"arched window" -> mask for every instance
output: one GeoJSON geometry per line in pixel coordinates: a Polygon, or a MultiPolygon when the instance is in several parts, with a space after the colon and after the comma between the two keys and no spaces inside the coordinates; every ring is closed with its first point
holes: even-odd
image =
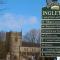
{"type": "Polygon", "coordinates": [[[17,56],[15,54],[14,59],[15,60],[17,60],[17,56]]]}
{"type": "Polygon", "coordinates": [[[18,40],[17,36],[16,38],[15,36],[15,42],[19,41],[18,40]]]}

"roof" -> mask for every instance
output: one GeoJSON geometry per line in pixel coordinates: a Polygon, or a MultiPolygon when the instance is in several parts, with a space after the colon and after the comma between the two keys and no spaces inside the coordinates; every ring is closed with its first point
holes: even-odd
{"type": "Polygon", "coordinates": [[[22,41],[22,46],[27,47],[40,47],[40,44],[36,43],[28,42],[22,41]]]}

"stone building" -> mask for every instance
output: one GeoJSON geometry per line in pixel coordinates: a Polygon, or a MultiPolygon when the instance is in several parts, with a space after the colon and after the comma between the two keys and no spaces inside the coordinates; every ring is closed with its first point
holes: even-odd
{"type": "MultiPolygon", "coordinates": [[[[32,43],[28,42],[26,42],[22,41],[22,32],[7,32],[6,35],[7,44],[8,48],[7,50],[8,52],[6,58],[6,60],[25,60],[23,59],[27,60],[32,59],[32,57],[39,56],[40,52],[40,45],[35,43],[34,42],[34,46],[32,46],[32,43]]],[[[36,57],[36,58],[37,58],[38,57],[36,57]]]]}

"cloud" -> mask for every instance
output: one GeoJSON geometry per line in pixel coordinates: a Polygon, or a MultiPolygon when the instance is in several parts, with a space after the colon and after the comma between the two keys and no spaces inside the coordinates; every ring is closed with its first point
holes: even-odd
{"type": "Polygon", "coordinates": [[[0,30],[7,30],[5,29],[15,31],[21,30],[21,26],[22,27],[26,25],[33,25],[37,23],[37,18],[34,16],[27,18],[23,16],[19,16],[11,13],[5,13],[0,19],[0,30]]]}

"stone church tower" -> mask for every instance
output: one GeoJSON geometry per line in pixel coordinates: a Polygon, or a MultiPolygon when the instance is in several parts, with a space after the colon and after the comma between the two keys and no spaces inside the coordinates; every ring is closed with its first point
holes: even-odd
{"type": "Polygon", "coordinates": [[[8,34],[9,38],[8,36],[9,47],[9,50],[8,50],[10,53],[10,60],[20,60],[20,53],[19,55],[20,51],[20,47],[22,44],[22,32],[9,32],[8,34]]]}

